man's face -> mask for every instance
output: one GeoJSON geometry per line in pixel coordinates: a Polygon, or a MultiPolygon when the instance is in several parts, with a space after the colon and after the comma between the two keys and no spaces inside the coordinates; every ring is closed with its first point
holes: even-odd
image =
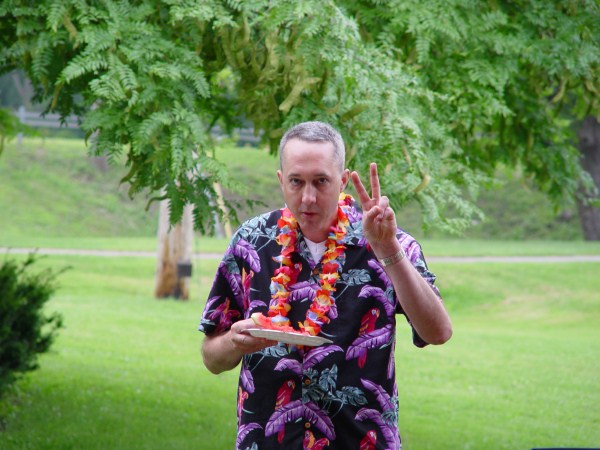
{"type": "Polygon", "coordinates": [[[297,139],[292,139],[285,145],[282,161],[282,170],[277,172],[283,194],[284,200],[298,222],[303,234],[309,239],[315,242],[321,242],[327,239],[329,229],[337,215],[337,208],[339,195],[345,187],[349,177],[349,170],[340,171],[339,163],[334,156],[334,147],[332,143],[326,142],[308,142],[297,139]]]}

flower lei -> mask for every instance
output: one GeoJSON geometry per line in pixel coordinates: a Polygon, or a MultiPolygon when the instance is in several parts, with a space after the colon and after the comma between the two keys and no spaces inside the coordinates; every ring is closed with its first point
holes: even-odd
{"type": "MultiPolygon", "coordinates": [[[[316,335],[320,332],[322,325],[330,322],[328,314],[335,301],[333,297],[335,283],[339,279],[342,264],[345,257],[345,246],[342,241],[346,235],[349,222],[347,212],[354,199],[349,195],[341,193],[339,198],[337,216],[337,223],[330,227],[328,237],[325,244],[326,249],[321,259],[322,268],[319,277],[319,288],[307,312],[304,322],[299,324],[301,331],[307,334],[316,335]]],[[[271,279],[271,300],[268,315],[274,323],[289,323],[287,315],[291,308],[289,302],[290,286],[295,284],[301,269],[301,264],[292,262],[292,256],[296,247],[298,236],[298,222],[287,207],[282,210],[282,214],[278,222],[279,234],[276,238],[277,243],[282,246],[281,254],[273,259],[280,263],[280,267],[274,271],[274,275],[271,279]]]]}

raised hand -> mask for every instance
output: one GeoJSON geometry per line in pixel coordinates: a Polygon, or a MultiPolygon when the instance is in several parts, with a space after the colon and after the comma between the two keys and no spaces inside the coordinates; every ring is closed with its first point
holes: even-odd
{"type": "Polygon", "coordinates": [[[389,205],[389,199],[385,196],[381,196],[380,187],[376,163],[370,163],[370,177],[371,195],[367,192],[357,172],[352,172],[351,177],[356,190],[361,207],[363,210],[363,230],[365,237],[373,249],[380,257],[387,256],[379,253],[385,252],[385,246],[391,246],[389,253],[393,252],[397,245],[396,235],[397,225],[394,211],[389,205]]]}

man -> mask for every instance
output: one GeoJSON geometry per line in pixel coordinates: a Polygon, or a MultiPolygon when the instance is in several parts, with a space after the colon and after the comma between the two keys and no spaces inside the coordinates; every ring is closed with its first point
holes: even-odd
{"type": "Polygon", "coordinates": [[[419,245],[412,237],[397,228],[395,216],[386,196],[381,196],[376,164],[370,166],[370,195],[357,174],[344,168],[345,148],[340,134],[327,123],[307,122],[290,128],[280,142],[280,169],[277,173],[287,208],[250,219],[237,230],[219,267],[199,328],[206,334],[202,347],[204,363],[213,374],[231,370],[242,361],[238,391],[238,424],[237,449],[401,449],[398,428],[398,401],[394,365],[396,312],[405,314],[413,329],[413,342],[420,347],[447,342],[452,333],[451,322],[434,285],[435,277],[427,268],[419,245]],[[282,320],[305,333],[329,338],[332,343],[314,347],[279,343],[250,335],[246,330],[257,327],[251,315],[258,311],[271,320],[282,320]],[[355,207],[352,198],[342,193],[351,177],[363,212],[355,207]]]}

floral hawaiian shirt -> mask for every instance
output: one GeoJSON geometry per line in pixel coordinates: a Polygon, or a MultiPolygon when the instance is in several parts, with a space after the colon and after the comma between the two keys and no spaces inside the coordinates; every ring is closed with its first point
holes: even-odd
{"type": "MultiPolygon", "coordinates": [[[[350,224],[345,238],[346,254],[340,277],[335,286],[335,304],[329,312],[331,321],[323,326],[320,335],[330,339],[333,343],[316,347],[298,346],[283,343],[243,357],[239,379],[237,409],[238,419],[237,450],[292,449],[333,449],[346,450],[401,449],[401,443],[398,431],[398,401],[394,359],[396,314],[403,312],[391,282],[365,240],[362,231],[361,212],[352,207],[349,216],[350,224]]],[[[278,264],[272,259],[282,251],[275,239],[278,233],[277,221],[282,211],[274,211],[246,221],[236,232],[220,264],[198,328],[208,335],[229,329],[232,323],[256,312],[268,313],[270,299],[270,280],[278,264]]],[[[318,287],[320,263],[313,261],[305,241],[300,233],[293,261],[303,265],[297,281],[291,288],[289,317],[292,324],[302,322],[318,287]]],[[[420,246],[410,235],[399,229],[397,236],[411,263],[439,295],[434,283],[435,277],[427,268],[420,246]]],[[[413,343],[420,347],[427,345],[413,329],[413,343]]]]}

